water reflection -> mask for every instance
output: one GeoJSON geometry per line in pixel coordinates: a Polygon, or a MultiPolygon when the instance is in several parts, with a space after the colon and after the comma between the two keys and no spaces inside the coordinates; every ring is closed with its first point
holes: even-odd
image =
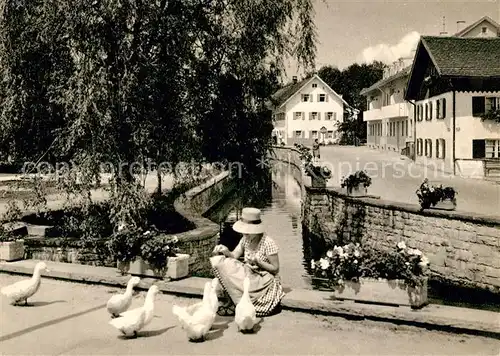
{"type": "Polygon", "coordinates": [[[206,214],[209,219],[222,225],[229,217],[231,221],[239,215],[243,207],[250,206],[259,208],[262,212],[262,220],[267,232],[277,243],[280,249],[280,273],[284,286],[294,288],[304,288],[311,289],[309,278],[305,277],[307,273],[306,266],[310,264],[307,251],[303,248],[302,227],[300,223],[301,215],[301,187],[291,176],[283,172],[270,172],[269,177],[258,182],[252,187],[238,185],[236,191],[206,214]]]}

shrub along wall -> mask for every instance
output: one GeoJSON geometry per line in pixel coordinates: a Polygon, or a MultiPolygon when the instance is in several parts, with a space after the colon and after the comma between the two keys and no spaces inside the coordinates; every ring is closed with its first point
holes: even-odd
{"type": "MultiPolygon", "coordinates": [[[[428,257],[431,263],[432,278],[456,285],[488,289],[495,292],[500,292],[500,219],[473,214],[467,214],[451,211],[426,210],[421,212],[419,206],[415,205],[392,202],[374,198],[353,198],[345,195],[340,189],[330,188],[311,188],[306,182],[302,209],[303,227],[317,240],[310,242],[319,246],[346,243],[353,241],[372,244],[382,249],[392,249],[398,241],[405,241],[408,246],[422,250],[428,257]]],[[[279,157],[295,162],[299,154],[293,149],[281,148],[279,157]],[[289,155],[296,155],[296,158],[288,158],[289,155]]]]}

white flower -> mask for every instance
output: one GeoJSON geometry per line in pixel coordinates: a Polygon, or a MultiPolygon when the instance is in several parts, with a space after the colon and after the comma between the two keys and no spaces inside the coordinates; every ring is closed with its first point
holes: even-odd
{"type": "Polygon", "coordinates": [[[324,270],[328,269],[328,268],[330,265],[329,261],[326,259],[322,258],[319,260],[321,268],[324,270]]]}
{"type": "Polygon", "coordinates": [[[356,259],[352,262],[355,264],[359,263],[358,262],[358,260],[356,259]]]}
{"type": "Polygon", "coordinates": [[[427,265],[428,267],[429,262],[428,258],[426,256],[422,256],[421,259],[420,263],[419,261],[419,266],[422,268],[426,267],[427,265]]]}
{"type": "Polygon", "coordinates": [[[172,239],[172,241],[174,244],[178,242],[179,240],[177,236],[174,236],[172,239]]]}
{"type": "Polygon", "coordinates": [[[332,250],[328,250],[326,254],[326,255],[328,258],[332,258],[333,256],[333,251],[332,250]]]}
{"type": "Polygon", "coordinates": [[[314,269],[315,269],[316,265],[315,266],[315,262],[312,258],[311,260],[311,268],[314,269]]]}
{"type": "Polygon", "coordinates": [[[359,251],[357,249],[356,251],[355,249],[354,254],[355,257],[359,257],[360,255],[359,251]]]}
{"type": "Polygon", "coordinates": [[[411,264],[408,262],[406,262],[405,265],[408,266],[411,264]]]}
{"type": "Polygon", "coordinates": [[[343,285],[344,283],[343,279],[339,279],[338,282],[339,285],[343,285]]]}
{"type": "Polygon", "coordinates": [[[146,231],[142,234],[145,236],[150,234],[151,233],[148,229],[148,231],[146,231]]]}
{"type": "Polygon", "coordinates": [[[405,249],[406,247],[406,245],[404,241],[402,241],[398,243],[397,246],[399,249],[405,249]]]}
{"type": "Polygon", "coordinates": [[[333,250],[335,250],[333,251],[339,255],[342,255],[343,253],[343,248],[338,246],[335,246],[333,250]]]}
{"type": "Polygon", "coordinates": [[[348,253],[341,253],[340,256],[342,258],[347,258],[348,257],[348,253]]]}

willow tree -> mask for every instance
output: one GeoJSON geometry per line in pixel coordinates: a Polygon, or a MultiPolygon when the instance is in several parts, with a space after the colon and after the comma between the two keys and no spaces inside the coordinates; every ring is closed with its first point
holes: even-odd
{"type": "Polygon", "coordinates": [[[133,172],[123,166],[149,170],[146,159],[173,164],[185,160],[241,162],[250,170],[258,157],[266,153],[270,143],[271,116],[265,105],[284,69],[285,60],[295,58],[307,71],[314,67],[316,33],[313,21],[314,14],[312,0],[284,0],[279,2],[260,0],[3,0],[0,17],[0,63],[3,78],[0,111],[4,133],[0,143],[2,148],[17,147],[10,151],[20,159],[50,155],[54,160],[68,162],[69,173],[64,176],[64,190],[88,197],[94,183],[100,179],[103,163],[112,168],[111,202],[115,218],[137,224],[142,222],[141,212],[148,201],[133,172]],[[30,157],[22,154],[26,141],[26,127],[37,140],[30,147],[30,157]]]}

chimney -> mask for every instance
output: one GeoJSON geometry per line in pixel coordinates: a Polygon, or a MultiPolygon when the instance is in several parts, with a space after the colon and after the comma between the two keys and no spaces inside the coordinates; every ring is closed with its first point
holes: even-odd
{"type": "Polygon", "coordinates": [[[456,22],[457,24],[457,33],[464,29],[465,27],[465,25],[466,21],[461,20],[456,22]]]}
{"type": "Polygon", "coordinates": [[[293,84],[296,84],[297,82],[297,76],[293,76],[292,78],[293,84]]]}

